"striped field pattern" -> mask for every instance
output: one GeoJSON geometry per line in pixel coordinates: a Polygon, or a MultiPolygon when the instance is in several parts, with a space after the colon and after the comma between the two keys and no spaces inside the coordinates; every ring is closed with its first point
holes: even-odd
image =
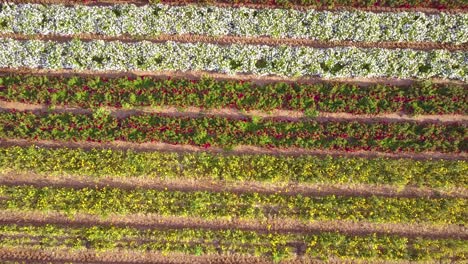
{"type": "Polygon", "coordinates": [[[340,0],[254,0],[186,1],[106,0],[100,1],[24,0],[0,3],[0,259],[2,263],[406,263],[466,263],[468,259],[468,21],[468,7],[464,1],[340,0]]]}

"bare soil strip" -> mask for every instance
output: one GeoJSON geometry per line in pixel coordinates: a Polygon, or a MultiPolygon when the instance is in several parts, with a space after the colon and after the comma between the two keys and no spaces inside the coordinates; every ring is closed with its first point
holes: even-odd
{"type": "MultiPolygon", "coordinates": [[[[366,78],[362,77],[350,78],[333,78],[311,77],[298,77],[262,76],[251,74],[238,74],[232,75],[214,72],[204,71],[160,71],[156,72],[148,71],[104,71],[82,70],[75,70],[67,69],[55,70],[31,68],[26,68],[0,68],[0,76],[15,74],[42,76],[57,76],[68,77],[75,76],[108,78],[123,77],[141,77],[145,76],[160,79],[182,79],[197,80],[206,77],[218,80],[247,81],[259,85],[278,82],[291,83],[299,83],[312,84],[324,82],[347,83],[363,86],[368,86],[378,84],[405,86],[409,86],[417,82],[421,82],[420,79],[377,78],[366,78]]],[[[468,88],[468,83],[461,81],[436,78],[426,79],[434,84],[452,84],[461,85],[468,88]]]]}
{"type": "Polygon", "coordinates": [[[281,233],[314,234],[325,232],[337,232],[349,235],[362,236],[374,234],[385,235],[397,235],[411,238],[422,237],[432,239],[454,238],[461,239],[468,239],[468,228],[460,225],[434,225],[422,223],[405,224],[401,223],[374,223],[361,221],[357,222],[340,220],[304,222],[288,218],[259,220],[235,219],[219,219],[209,220],[197,217],[187,217],[165,216],[150,214],[137,214],[121,215],[113,214],[102,216],[78,213],[71,216],[58,212],[51,211],[47,212],[32,211],[0,210],[0,224],[9,224],[42,226],[48,224],[52,224],[67,227],[90,227],[98,225],[103,226],[130,227],[142,230],[151,229],[181,229],[186,228],[215,230],[236,229],[263,233],[276,232],[281,233]]]}
{"type": "Polygon", "coordinates": [[[164,34],[152,37],[137,37],[128,35],[116,36],[107,36],[96,34],[77,34],[64,36],[55,34],[45,35],[29,35],[10,33],[0,33],[0,38],[11,38],[19,40],[29,40],[33,39],[50,40],[61,42],[68,42],[75,38],[78,38],[84,41],[98,40],[130,42],[136,42],[145,40],[157,43],[171,41],[185,43],[192,43],[196,42],[207,43],[222,45],[239,44],[260,45],[277,46],[281,45],[298,46],[304,46],[316,48],[348,47],[369,48],[396,49],[407,49],[423,50],[442,49],[452,51],[463,50],[468,50],[468,43],[458,45],[449,43],[421,42],[393,42],[389,41],[373,42],[337,41],[321,41],[306,39],[297,39],[287,38],[277,39],[269,37],[244,37],[225,35],[227,36],[211,36],[186,34],[176,35],[170,35],[164,34]]]}
{"type": "Polygon", "coordinates": [[[468,161],[468,153],[452,153],[430,152],[422,152],[418,153],[402,152],[393,153],[389,152],[361,151],[348,152],[344,151],[294,148],[264,148],[260,147],[243,145],[237,146],[232,149],[225,149],[218,147],[211,147],[207,148],[191,145],[175,145],[159,142],[135,143],[117,140],[110,142],[101,142],[79,141],[75,142],[69,141],[37,140],[16,139],[6,138],[0,138],[0,147],[20,146],[23,147],[35,146],[47,148],[79,148],[87,150],[92,149],[100,149],[129,150],[143,152],[155,152],[153,151],[184,153],[205,152],[216,153],[226,155],[244,155],[242,154],[255,155],[261,154],[272,155],[299,156],[304,155],[329,156],[342,157],[355,157],[370,158],[383,157],[395,159],[408,158],[418,160],[436,160],[440,159],[449,160],[463,160],[468,161]]]}
{"type": "MultiPolygon", "coordinates": [[[[215,264],[232,263],[247,264],[249,263],[262,264],[271,263],[266,259],[252,256],[230,255],[207,255],[197,256],[178,253],[163,254],[158,252],[132,251],[121,250],[105,251],[83,250],[49,249],[36,249],[25,247],[2,247],[0,250],[0,259],[10,261],[27,261],[27,263],[76,263],[99,264],[131,264],[135,263],[150,264],[204,264],[208,263],[215,264]]],[[[303,263],[300,261],[294,261],[290,263],[303,263]]]]}
{"type": "MultiPolygon", "coordinates": [[[[468,12],[466,8],[456,8],[442,9],[419,7],[408,8],[380,7],[379,6],[365,7],[360,8],[348,6],[326,7],[319,7],[295,5],[288,5],[288,9],[305,10],[313,9],[317,10],[340,11],[354,11],[358,10],[378,13],[383,12],[421,12],[430,14],[447,13],[464,13],[468,12]]],[[[70,0],[72,1],[64,0],[10,0],[10,2],[19,3],[34,3],[53,4],[76,5],[78,4],[83,5],[109,5],[126,3],[138,5],[139,6],[149,4],[150,0],[92,0],[88,1],[80,0],[70,0]]],[[[271,9],[282,8],[280,5],[276,6],[265,4],[232,3],[228,3],[221,1],[205,1],[208,3],[201,3],[189,0],[180,1],[176,0],[164,1],[164,4],[177,6],[180,5],[192,4],[204,6],[233,7],[237,8],[244,7],[260,9],[271,9]]]]}
{"type": "Polygon", "coordinates": [[[109,187],[129,190],[140,189],[163,190],[189,192],[201,191],[216,192],[230,192],[239,194],[250,193],[254,192],[267,195],[272,194],[281,194],[289,196],[301,195],[317,197],[333,195],[349,197],[370,197],[374,196],[385,197],[426,198],[439,198],[446,197],[463,198],[468,199],[468,189],[462,187],[442,189],[436,189],[424,187],[408,186],[377,185],[365,184],[316,184],[292,182],[272,183],[253,181],[224,181],[205,179],[166,179],[151,177],[117,177],[109,176],[100,178],[74,175],[51,175],[32,173],[24,173],[10,172],[8,173],[0,173],[0,185],[16,186],[21,185],[28,185],[38,187],[62,187],[79,189],[84,188],[100,188],[109,187]]]}
{"type": "MultiPolygon", "coordinates": [[[[175,107],[165,106],[159,107],[136,107],[131,109],[127,109],[110,107],[104,107],[110,111],[112,116],[120,119],[135,115],[147,113],[156,113],[174,117],[192,117],[194,118],[206,116],[211,117],[223,117],[231,119],[242,119],[253,116],[268,119],[280,121],[291,121],[296,122],[314,120],[319,122],[340,121],[354,121],[366,123],[383,122],[403,122],[440,123],[455,123],[459,122],[468,124],[468,115],[422,115],[412,116],[401,113],[393,113],[372,115],[368,114],[333,113],[321,112],[315,117],[307,117],[304,112],[291,110],[282,110],[278,109],[267,112],[258,110],[243,111],[231,108],[211,109],[204,109],[197,107],[189,107],[182,109],[175,107]]],[[[0,111],[16,110],[23,111],[30,111],[38,114],[53,113],[93,114],[93,110],[76,107],[63,106],[57,105],[33,104],[17,102],[0,101],[0,111]]]]}

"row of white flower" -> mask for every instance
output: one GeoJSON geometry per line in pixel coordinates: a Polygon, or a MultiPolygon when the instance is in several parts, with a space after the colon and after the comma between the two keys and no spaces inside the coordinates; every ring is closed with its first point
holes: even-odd
{"type": "Polygon", "coordinates": [[[75,39],[69,42],[61,42],[34,40],[24,41],[8,39],[0,39],[0,67],[17,68],[21,67],[53,69],[95,70],[99,71],[112,70],[125,71],[132,70],[155,71],[168,70],[193,71],[209,71],[232,74],[247,73],[260,75],[299,76],[344,77],[378,77],[423,78],[434,77],[467,81],[468,65],[468,52],[450,52],[443,50],[420,51],[408,49],[364,49],[352,47],[342,47],[323,49],[304,47],[252,45],[220,45],[201,43],[179,43],[175,42],[155,43],[146,41],[131,43],[125,43],[118,41],[104,41],[100,40],[87,42],[75,39]]]}
{"type": "Polygon", "coordinates": [[[212,6],[208,7],[189,5],[180,6],[156,5],[137,6],[129,4],[106,6],[91,6],[77,5],[73,6],[28,4],[10,4],[0,5],[0,32],[11,32],[27,34],[56,34],[67,35],[81,33],[90,33],[114,36],[126,34],[134,36],[155,36],[161,34],[197,34],[215,36],[231,35],[238,36],[268,36],[276,38],[302,38],[326,41],[423,41],[461,44],[468,42],[468,13],[459,14],[427,14],[419,12],[379,13],[356,11],[342,11],[336,12],[309,10],[303,11],[284,9],[222,8],[212,6]]]}

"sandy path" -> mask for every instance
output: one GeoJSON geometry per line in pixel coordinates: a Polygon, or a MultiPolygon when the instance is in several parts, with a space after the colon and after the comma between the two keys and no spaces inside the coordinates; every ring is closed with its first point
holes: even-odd
{"type": "Polygon", "coordinates": [[[161,42],[172,41],[184,43],[192,43],[197,42],[223,45],[238,44],[260,45],[277,46],[281,45],[298,46],[304,46],[316,48],[348,47],[369,48],[396,49],[406,49],[425,50],[442,49],[452,51],[464,51],[468,50],[468,43],[458,45],[447,43],[425,42],[394,42],[390,41],[370,42],[340,41],[321,41],[306,39],[278,38],[264,37],[244,37],[225,35],[227,36],[212,36],[184,34],[180,35],[171,35],[163,34],[158,36],[148,37],[138,37],[125,35],[114,37],[95,34],[85,34],[61,35],[56,34],[44,35],[28,35],[9,33],[0,33],[0,38],[11,38],[21,40],[39,39],[42,40],[51,40],[61,42],[68,42],[75,38],[85,41],[97,40],[97,39],[109,41],[136,42],[142,41],[161,42]]]}

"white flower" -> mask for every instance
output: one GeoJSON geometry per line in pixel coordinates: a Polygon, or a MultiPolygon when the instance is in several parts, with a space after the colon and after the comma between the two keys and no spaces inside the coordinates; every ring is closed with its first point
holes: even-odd
{"type": "Polygon", "coordinates": [[[260,9],[186,5],[182,6],[154,5],[137,6],[129,4],[120,4],[109,6],[94,6],[72,5],[74,6],[7,3],[3,5],[0,15],[0,32],[28,34],[51,34],[70,35],[82,33],[91,33],[112,36],[128,35],[135,36],[156,36],[162,34],[194,34],[214,36],[223,36],[227,35],[257,37],[266,36],[277,38],[301,38],[326,41],[364,41],[368,42],[383,41],[419,41],[463,44],[468,41],[468,13],[450,14],[445,13],[427,14],[419,12],[378,13],[358,11],[342,11],[336,12],[311,10],[303,11],[284,9],[260,9]]]}
{"type": "Polygon", "coordinates": [[[262,75],[297,76],[348,77],[373,77],[377,76],[407,78],[421,78],[434,77],[467,81],[468,63],[468,52],[450,52],[442,50],[424,51],[417,51],[409,49],[364,49],[352,47],[340,47],[324,49],[305,47],[250,45],[222,45],[199,43],[182,43],[172,42],[160,43],[144,42],[126,43],[115,41],[108,42],[100,40],[85,42],[78,40],[63,43],[37,40],[23,41],[8,39],[0,39],[0,67],[20,67],[54,69],[62,68],[80,70],[116,70],[120,71],[135,70],[155,71],[164,70],[178,70],[182,71],[193,70],[212,71],[232,74],[241,73],[250,73],[262,75]]]}

